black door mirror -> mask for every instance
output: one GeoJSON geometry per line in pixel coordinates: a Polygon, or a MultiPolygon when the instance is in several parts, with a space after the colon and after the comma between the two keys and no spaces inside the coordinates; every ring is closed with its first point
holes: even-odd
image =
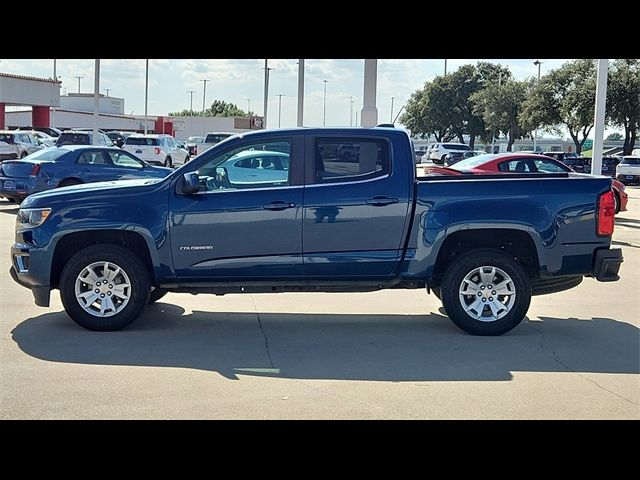
{"type": "Polygon", "coordinates": [[[201,189],[200,181],[199,180],[199,176],[197,172],[188,172],[183,175],[183,179],[182,192],[186,194],[193,194],[198,193],[201,189]]]}

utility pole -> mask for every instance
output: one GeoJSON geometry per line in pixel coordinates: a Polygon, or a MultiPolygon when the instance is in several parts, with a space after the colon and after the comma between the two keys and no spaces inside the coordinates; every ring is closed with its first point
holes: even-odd
{"type": "Polygon", "coordinates": [[[447,59],[444,59],[444,76],[448,75],[447,74],[447,59]]]}
{"type": "Polygon", "coordinates": [[[205,116],[205,112],[206,94],[206,83],[211,80],[206,79],[202,79],[204,80],[199,80],[204,83],[203,90],[203,96],[202,113],[203,118],[205,116]]]}
{"type": "Polygon", "coordinates": [[[111,89],[107,88],[104,88],[106,89],[102,89],[106,91],[106,97],[109,97],[109,93],[111,89]]]}
{"type": "Polygon", "coordinates": [[[193,94],[197,91],[191,90],[190,90],[186,92],[189,93],[190,93],[190,116],[194,115],[193,114],[193,94]]]}
{"type": "Polygon", "coordinates": [[[264,102],[263,111],[263,128],[267,129],[267,121],[268,105],[269,73],[271,69],[268,66],[268,59],[265,59],[265,64],[264,68],[265,72],[264,83],[264,99],[263,97],[264,102]]]}
{"type": "Polygon", "coordinates": [[[79,94],[81,90],[80,87],[80,80],[85,77],[80,76],[77,76],[73,77],[78,79],[78,94],[79,94]]]}
{"type": "Polygon", "coordinates": [[[279,100],[278,117],[278,128],[282,127],[281,126],[281,103],[282,97],[286,96],[283,94],[278,94],[279,100]]]}

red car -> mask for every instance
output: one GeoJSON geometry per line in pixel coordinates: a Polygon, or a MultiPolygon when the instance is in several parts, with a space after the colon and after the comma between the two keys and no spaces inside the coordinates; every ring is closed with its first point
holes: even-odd
{"type": "MultiPolygon", "coordinates": [[[[424,166],[424,175],[496,174],[507,173],[558,173],[575,172],[568,166],[553,158],[542,155],[532,154],[504,153],[506,154],[492,154],[480,155],[463,160],[450,167],[432,166],[424,166]]],[[[624,184],[613,178],[612,189],[615,195],[616,205],[616,213],[626,210],[628,199],[624,184]]]]}

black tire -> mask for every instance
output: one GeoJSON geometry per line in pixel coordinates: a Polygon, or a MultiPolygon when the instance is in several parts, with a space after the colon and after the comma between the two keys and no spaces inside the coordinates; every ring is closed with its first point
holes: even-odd
{"type": "Polygon", "coordinates": [[[150,304],[154,303],[164,297],[168,292],[169,291],[158,288],[154,288],[151,292],[150,295],[148,304],[149,303],[150,304]]]}
{"type": "Polygon", "coordinates": [[[76,179],[64,179],[59,183],[58,187],[64,187],[69,186],[82,184],[82,182],[80,180],[76,179]]]}
{"type": "Polygon", "coordinates": [[[190,161],[190,157],[188,154],[185,158],[184,164],[185,162],[185,164],[189,162],[190,161]]]}
{"type": "Polygon", "coordinates": [[[440,287],[434,287],[430,289],[433,294],[439,299],[441,300],[442,299],[441,295],[441,291],[440,287]]]}
{"type": "Polygon", "coordinates": [[[441,164],[444,165],[446,160],[446,155],[443,155],[441,158],[441,164]]]}
{"type": "Polygon", "coordinates": [[[141,260],[129,250],[119,245],[105,244],[97,244],[83,249],[74,255],[67,263],[61,274],[59,285],[61,299],[66,312],[75,322],[87,329],[97,331],[113,331],[122,329],[132,323],[142,312],[149,301],[150,291],[150,284],[147,270],[141,260]],[[85,267],[93,263],[103,261],[112,262],[119,266],[128,275],[131,286],[129,302],[119,312],[114,315],[104,318],[91,315],[80,306],[75,294],[75,280],[85,267]]]}
{"type": "Polygon", "coordinates": [[[22,159],[26,157],[28,155],[27,152],[22,152],[21,156],[19,157],[22,159]]]}
{"type": "Polygon", "coordinates": [[[173,168],[172,160],[171,157],[168,157],[165,159],[164,166],[169,168],[173,168]]]}
{"type": "Polygon", "coordinates": [[[517,326],[525,316],[529,308],[532,292],[531,283],[524,270],[512,257],[494,249],[477,249],[466,253],[455,259],[446,271],[441,284],[441,290],[443,305],[450,319],[460,328],[466,332],[474,335],[493,336],[504,334],[517,326]],[[472,270],[482,266],[489,266],[496,267],[504,271],[512,280],[516,298],[509,312],[500,319],[491,321],[482,321],[474,318],[466,312],[461,303],[459,296],[459,291],[463,280],[472,270]]]}
{"type": "Polygon", "coordinates": [[[620,211],[620,200],[618,195],[614,190],[614,196],[615,214],[618,214],[620,211]]]}

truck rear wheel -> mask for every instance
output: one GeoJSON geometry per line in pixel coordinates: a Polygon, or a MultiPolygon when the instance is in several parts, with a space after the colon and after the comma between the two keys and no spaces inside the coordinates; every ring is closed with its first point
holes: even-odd
{"type": "Polygon", "coordinates": [[[90,330],[101,331],[113,331],[121,329],[132,323],[142,312],[149,300],[150,286],[147,270],[141,260],[124,247],[108,244],[97,244],[86,248],[75,254],[67,263],[61,274],[59,285],[62,302],[67,313],[76,323],[90,330]]]}
{"type": "Polygon", "coordinates": [[[532,291],[530,281],[521,265],[508,255],[493,249],[477,249],[462,255],[453,261],[444,276],[440,287],[443,304],[448,315],[457,326],[468,333],[475,335],[493,336],[505,333],[516,327],[522,320],[526,314],[530,304],[532,291]]]}

